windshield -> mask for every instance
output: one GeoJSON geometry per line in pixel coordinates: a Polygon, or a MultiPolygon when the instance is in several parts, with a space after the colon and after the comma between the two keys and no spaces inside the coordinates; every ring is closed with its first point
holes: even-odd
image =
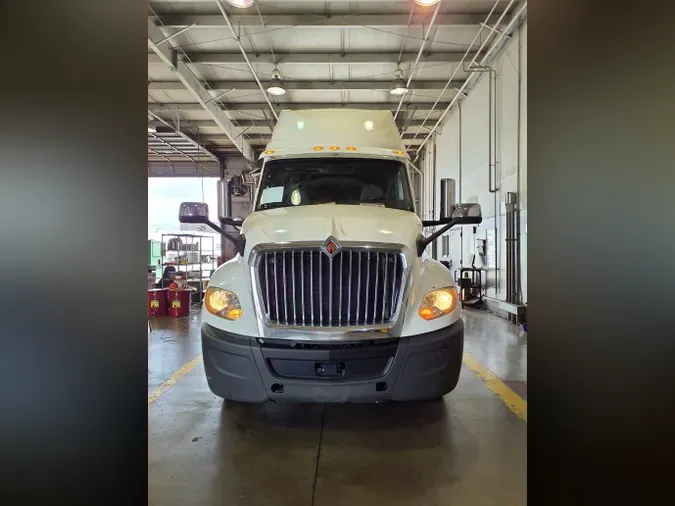
{"type": "Polygon", "coordinates": [[[256,210],[263,210],[281,207],[311,205],[330,203],[350,205],[371,205],[410,211],[414,211],[405,165],[401,161],[372,158],[304,158],[300,159],[280,159],[267,162],[263,172],[256,210]]]}

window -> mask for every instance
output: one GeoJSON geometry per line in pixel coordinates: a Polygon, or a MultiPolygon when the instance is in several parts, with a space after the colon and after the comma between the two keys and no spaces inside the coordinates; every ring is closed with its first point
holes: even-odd
{"type": "Polygon", "coordinates": [[[266,164],[262,176],[256,211],[282,207],[325,204],[329,203],[349,205],[372,205],[409,211],[414,211],[405,165],[401,161],[371,158],[311,158],[273,160],[266,164]]]}

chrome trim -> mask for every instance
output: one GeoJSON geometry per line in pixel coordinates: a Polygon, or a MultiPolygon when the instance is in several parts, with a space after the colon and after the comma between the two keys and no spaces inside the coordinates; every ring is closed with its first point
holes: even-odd
{"type": "Polygon", "coordinates": [[[388,270],[384,269],[383,291],[382,306],[383,304],[382,315],[382,319],[386,313],[386,302],[387,296],[386,298],[387,290],[387,277],[388,270]]]}
{"type": "MultiPolygon", "coordinates": [[[[260,335],[262,337],[311,341],[352,340],[395,337],[400,331],[403,321],[401,316],[406,314],[413,277],[411,266],[408,262],[408,257],[415,261],[416,253],[402,244],[386,243],[377,243],[345,242],[341,243],[342,248],[350,250],[350,257],[353,257],[353,250],[360,254],[365,251],[396,252],[400,254],[394,256],[396,266],[398,257],[402,264],[400,291],[396,294],[391,293],[392,308],[397,307],[388,324],[363,325],[332,327],[315,327],[313,320],[311,325],[276,325],[270,322],[263,309],[260,280],[256,273],[259,261],[272,249],[276,255],[279,250],[301,249],[320,249],[322,242],[299,241],[292,243],[267,243],[256,245],[251,249],[248,259],[253,298],[260,335]],[[394,301],[399,303],[394,307],[394,301]]],[[[351,303],[351,282],[349,285],[348,298],[351,303]]],[[[350,258],[350,280],[351,276],[352,262],[350,258]]],[[[395,278],[391,285],[395,286],[395,278]]],[[[348,312],[349,320],[352,315],[348,312]]],[[[310,295],[310,302],[314,299],[310,295]]],[[[310,263],[313,256],[310,254],[310,263]]],[[[312,319],[314,314],[312,309],[312,319]]]]}
{"type": "MultiPolygon", "coordinates": [[[[276,319],[278,320],[280,316],[279,312],[278,293],[278,284],[274,282],[275,291],[276,319]]],[[[277,277],[277,269],[278,265],[277,258],[277,253],[275,250],[274,255],[274,273],[276,279],[277,277]]]]}
{"type": "MultiPolygon", "coordinates": [[[[305,324],[305,300],[304,293],[305,295],[304,286],[304,270],[301,269],[301,285],[302,307],[302,321],[303,327],[305,324]]],[[[302,264],[304,251],[301,251],[300,256],[300,262],[302,266],[302,264]]]]}
{"type": "Polygon", "coordinates": [[[314,256],[310,250],[309,257],[310,255],[310,282],[309,286],[310,294],[309,298],[310,298],[311,319],[311,323],[313,327],[314,325],[314,310],[313,301],[314,299],[311,292],[313,284],[313,256],[314,256]]]}
{"type": "Polygon", "coordinates": [[[352,288],[351,290],[352,285],[351,281],[352,277],[353,252],[353,250],[349,250],[349,278],[350,282],[348,284],[349,288],[348,295],[348,308],[347,317],[348,321],[351,321],[351,296],[352,288]]]}
{"type": "Polygon", "coordinates": [[[341,255],[340,260],[340,295],[339,302],[338,317],[338,321],[342,320],[341,316],[342,312],[343,294],[343,263],[344,257],[345,256],[341,255]]]}
{"type": "MultiPolygon", "coordinates": [[[[319,326],[322,327],[323,325],[323,290],[319,289],[319,326]]],[[[323,286],[322,285],[322,255],[320,252],[318,256],[319,260],[319,287],[323,286]]],[[[313,252],[309,253],[313,256],[313,252]]],[[[312,285],[312,289],[314,288],[312,285]]]]}
{"type": "Polygon", "coordinates": [[[288,294],[286,278],[286,252],[282,250],[282,275],[283,279],[284,297],[284,312],[286,323],[288,325],[288,305],[287,294],[288,294]]]}
{"type": "MultiPolygon", "coordinates": [[[[269,272],[268,263],[266,260],[265,264],[266,284],[267,301],[268,299],[269,301],[269,272]]],[[[268,319],[270,318],[270,314],[269,305],[265,312],[268,319]]],[[[268,254],[269,253],[265,252],[265,259],[267,259],[268,254]]]]}
{"type": "Polygon", "coordinates": [[[392,279],[391,294],[390,312],[395,306],[394,305],[395,292],[396,280],[396,257],[394,257],[394,267],[392,279]]]}
{"type": "Polygon", "coordinates": [[[295,252],[291,250],[292,277],[293,301],[293,319],[295,326],[297,323],[296,288],[295,263],[295,252]]]}
{"type": "MultiPolygon", "coordinates": [[[[375,282],[374,285],[375,288],[373,296],[373,301],[374,305],[373,310],[373,323],[375,323],[377,312],[377,291],[379,275],[379,266],[380,252],[375,252],[376,258],[375,282]]],[[[381,322],[384,321],[384,310],[380,313],[381,315],[381,322]]],[[[384,269],[386,272],[386,264],[384,269]]],[[[386,252],[385,255],[386,258],[386,252]]]]}
{"type": "Polygon", "coordinates": [[[332,255],[329,259],[329,285],[328,302],[329,306],[328,321],[328,326],[332,326],[332,314],[333,292],[333,258],[332,255]]]}
{"type": "MultiPolygon", "coordinates": [[[[356,306],[356,321],[358,324],[360,313],[360,307],[361,279],[361,275],[362,269],[359,268],[358,271],[357,295],[356,306]]],[[[361,259],[361,250],[360,252],[359,250],[358,255],[357,263],[360,263],[361,259]]]]}

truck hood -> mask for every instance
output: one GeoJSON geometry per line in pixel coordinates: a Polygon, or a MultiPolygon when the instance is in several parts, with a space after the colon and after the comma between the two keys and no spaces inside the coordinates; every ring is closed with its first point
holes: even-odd
{"type": "Polygon", "coordinates": [[[299,242],[312,241],[321,242],[330,236],[336,237],[337,241],[405,244],[412,247],[415,240],[422,230],[421,222],[415,213],[388,208],[363,205],[341,205],[327,204],[287,207],[255,212],[246,219],[242,226],[242,233],[246,236],[247,249],[261,243],[299,242]]]}

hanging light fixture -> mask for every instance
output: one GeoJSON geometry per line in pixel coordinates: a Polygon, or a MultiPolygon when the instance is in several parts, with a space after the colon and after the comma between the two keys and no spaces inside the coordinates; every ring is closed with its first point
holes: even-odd
{"type": "Polygon", "coordinates": [[[240,8],[247,8],[251,7],[254,3],[255,0],[226,0],[228,4],[232,5],[233,7],[240,8]]]}
{"type": "Polygon", "coordinates": [[[409,91],[405,82],[403,79],[403,74],[400,68],[397,68],[392,86],[390,90],[390,94],[395,95],[404,95],[409,91]]]}
{"type": "Polygon", "coordinates": [[[272,73],[272,80],[268,83],[267,91],[269,94],[278,96],[280,95],[284,95],[286,92],[283,82],[281,78],[281,74],[276,66],[272,73]]]}
{"type": "Polygon", "coordinates": [[[414,0],[415,3],[421,6],[431,6],[436,4],[441,0],[414,0]]]}

